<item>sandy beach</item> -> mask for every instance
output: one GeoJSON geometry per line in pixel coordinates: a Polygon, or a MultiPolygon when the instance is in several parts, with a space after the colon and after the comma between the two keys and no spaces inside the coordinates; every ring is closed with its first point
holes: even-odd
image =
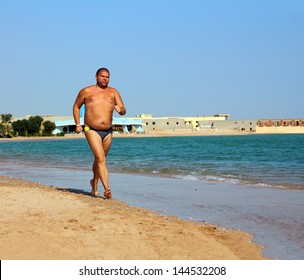
{"type": "Polygon", "coordinates": [[[53,259],[122,260],[152,260],[197,260],[201,259],[212,260],[219,260],[248,259],[253,260],[266,259],[261,253],[261,247],[250,240],[252,236],[244,232],[223,229],[213,225],[182,220],[176,217],[166,217],[144,209],[132,207],[116,199],[108,200],[92,197],[87,193],[70,191],[10,177],[0,177],[1,223],[0,235],[1,259],[49,260],[53,259]]]}

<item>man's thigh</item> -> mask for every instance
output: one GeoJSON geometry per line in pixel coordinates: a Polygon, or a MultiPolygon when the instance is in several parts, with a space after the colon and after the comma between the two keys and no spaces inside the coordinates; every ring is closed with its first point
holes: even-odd
{"type": "Polygon", "coordinates": [[[104,151],[106,157],[110,149],[112,142],[112,134],[110,134],[106,136],[103,141],[102,144],[104,151]]]}
{"type": "Polygon", "coordinates": [[[95,156],[104,156],[105,152],[104,151],[103,143],[101,138],[98,134],[98,133],[92,130],[90,130],[85,132],[85,136],[90,147],[92,151],[95,156]]]}

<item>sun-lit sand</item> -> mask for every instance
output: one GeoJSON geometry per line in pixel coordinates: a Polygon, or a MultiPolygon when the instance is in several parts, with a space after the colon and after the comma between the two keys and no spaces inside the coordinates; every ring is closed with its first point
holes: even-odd
{"type": "Polygon", "coordinates": [[[92,197],[86,193],[69,191],[13,178],[0,177],[0,206],[2,214],[0,220],[1,227],[0,234],[0,259],[29,259],[33,260],[44,259],[98,259],[117,260],[140,259],[170,260],[177,259],[246,259],[255,260],[264,258],[261,252],[261,247],[251,241],[252,236],[244,232],[223,229],[213,225],[182,220],[178,218],[162,216],[147,210],[133,207],[115,199],[107,200],[92,197]]]}

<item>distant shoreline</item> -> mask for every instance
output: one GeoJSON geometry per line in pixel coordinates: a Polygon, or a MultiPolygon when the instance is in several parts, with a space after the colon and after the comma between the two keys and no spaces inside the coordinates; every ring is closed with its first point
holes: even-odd
{"type": "MultiPolygon", "coordinates": [[[[259,132],[237,131],[188,131],[184,130],[180,131],[171,131],[159,130],[151,132],[150,131],[143,134],[131,133],[128,134],[124,133],[114,133],[112,138],[135,138],[158,137],[167,137],[190,136],[232,136],[264,134],[303,134],[303,131],[291,131],[289,130],[285,132],[272,130],[270,131],[259,132]]],[[[32,140],[54,140],[65,139],[63,140],[72,139],[78,139],[85,138],[85,134],[67,134],[64,136],[34,136],[30,137],[26,136],[25,137],[21,136],[10,138],[0,138],[0,141],[9,141],[32,140]]]]}
{"type": "MultiPolygon", "coordinates": [[[[198,131],[190,132],[173,132],[163,131],[159,131],[157,132],[150,132],[142,134],[129,133],[129,134],[124,133],[122,134],[115,133],[113,134],[113,138],[135,138],[158,137],[164,137],[187,136],[213,136],[228,135],[226,136],[232,135],[230,136],[237,135],[245,135],[252,134],[254,133],[242,132],[200,132],[202,131],[196,132],[198,131]]],[[[10,138],[0,138],[0,141],[8,141],[31,140],[45,140],[74,139],[78,139],[85,138],[85,134],[67,134],[64,136],[45,136],[47,137],[39,136],[34,136],[30,137],[26,136],[25,137],[21,136],[10,138]]]]}

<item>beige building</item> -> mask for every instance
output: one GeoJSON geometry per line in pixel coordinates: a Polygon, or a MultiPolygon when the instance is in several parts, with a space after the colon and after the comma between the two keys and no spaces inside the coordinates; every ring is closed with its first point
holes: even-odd
{"type": "Polygon", "coordinates": [[[211,130],[215,132],[255,132],[256,130],[257,122],[259,121],[255,120],[217,120],[213,121],[203,121],[199,123],[200,125],[200,130],[211,130]]]}
{"type": "Polygon", "coordinates": [[[155,131],[159,130],[168,131],[173,131],[192,130],[200,131],[200,123],[205,122],[211,123],[215,121],[224,121],[229,119],[230,115],[228,114],[222,114],[211,116],[184,117],[153,117],[152,114],[142,114],[137,116],[137,118],[142,120],[143,127],[145,131],[155,131]]]}
{"type": "Polygon", "coordinates": [[[145,132],[154,131],[171,131],[175,132],[188,131],[214,132],[218,133],[233,132],[263,133],[304,133],[304,119],[289,119],[253,120],[230,120],[230,114],[219,114],[212,116],[182,117],[153,117],[152,114],[143,114],[136,117],[142,120],[143,128],[145,132]]]}

